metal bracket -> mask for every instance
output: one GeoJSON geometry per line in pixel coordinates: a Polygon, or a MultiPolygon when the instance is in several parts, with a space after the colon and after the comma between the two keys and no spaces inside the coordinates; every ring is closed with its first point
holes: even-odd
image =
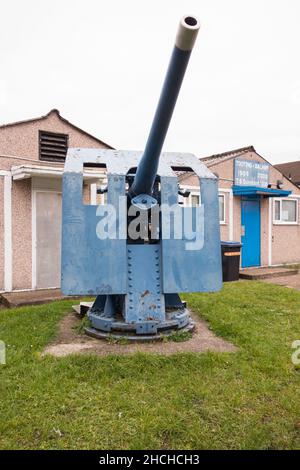
{"type": "Polygon", "coordinates": [[[136,333],[139,334],[148,334],[152,333],[156,335],[157,331],[158,322],[151,321],[147,321],[145,322],[138,322],[134,325],[136,325],[136,333]]]}
{"type": "Polygon", "coordinates": [[[134,197],[131,201],[132,205],[136,206],[138,209],[143,210],[148,210],[152,208],[157,205],[157,200],[153,197],[147,194],[141,194],[139,195],[134,197]]]}

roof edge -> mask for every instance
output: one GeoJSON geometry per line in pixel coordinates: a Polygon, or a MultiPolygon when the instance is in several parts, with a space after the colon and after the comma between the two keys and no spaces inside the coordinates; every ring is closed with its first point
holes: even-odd
{"type": "Polygon", "coordinates": [[[293,160],[295,161],[284,162],[275,164],[274,167],[278,167],[288,165],[295,164],[299,164],[300,167],[300,160],[293,160]]]}
{"type": "Polygon", "coordinates": [[[46,114],[39,117],[23,120],[18,121],[0,125],[0,129],[14,126],[24,124],[29,124],[29,123],[38,121],[43,120],[47,118],[52,114],[55,113],[58,117],[60,119],[64,122],[71,126],[71,127],[92,138],[101,144],[105,145],[107,148],[115,150],[113,149],[115,148],[111,146],[102,140],[98,138],[84,130],[72,123],[62,116],[61,115],[59,110],[55,108],[53,108],[46,114]]]}
{"type": "Polygon", "coordinates": [[[200,158],[200,160],[204,162],[207,160],[211,159],[215,159],[228,156],[229,157],[233,156],[232,157],[236,156],[234,154],[250,151],[252,151],[256,152],[256,151],[253,145],[249,145],[251,146],[242,147],[242,148],[235,149],[217,154],[215,154],[205,157],[200,158]]]}
{"type": "Polygon", "coordinates": [[[23,120],[16,121],[0,125],[0,129],[2,128],[11,127],[16,125],[25,124],[33,122],[47,118],[50,114],[55,113],[59,116],[58,117],[62,118],[58,109],[54,108],[47,113],[46,114],[35,118],[31,118],[23,120]]]}

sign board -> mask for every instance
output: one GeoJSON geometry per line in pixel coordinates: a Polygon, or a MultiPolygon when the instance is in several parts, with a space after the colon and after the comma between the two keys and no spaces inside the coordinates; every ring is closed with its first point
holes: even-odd
{"type": "Polygon", "coordinates": [[[269,169],[270,165],[268,163],[264,163],[250,160],[235,159],[234,184],[240,186],[252,186],[266,188],[268,187],[269,179],[269,169]]]}

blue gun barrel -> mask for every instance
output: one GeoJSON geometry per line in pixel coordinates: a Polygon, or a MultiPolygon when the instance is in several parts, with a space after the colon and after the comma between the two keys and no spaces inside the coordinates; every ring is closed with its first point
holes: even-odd
{"type": "Polygon", "coordinates": [[[151,195],[157,172],[159,160],[163,145],[179,92],[198,31],[200,27],[200,23],[195,17],[189,16],[184,16],[179,25],[174,48],[165,79],[149,135],[143,155],[137,168],[135,177],[128,194],[132,198],[141,194],[151,195]]]}

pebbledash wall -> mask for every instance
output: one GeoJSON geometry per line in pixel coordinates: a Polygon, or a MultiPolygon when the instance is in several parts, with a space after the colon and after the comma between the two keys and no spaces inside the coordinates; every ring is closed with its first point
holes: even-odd
{"type": "MultiPolygon", "coordinates": [[[[36,257],[36,247],[39,242],[36,236],[37,216],[47,217],[48,206],[38,214],[34,212],[35,197],[38,192],[61,195],[61,187],[63,163],[43,161],[39,160],[39,131],[43,131],[68,135],[68,147],[112,148],[100,140],[87,133],[60,116],[59,111],[53,110],[46,115],[38,118],[0,126],[0,291],[31,289],[37,288],[36,272],[38,261],[36,257]]],[[[95,197],[95,182],[99,176],[95,171],[87,172],[84,177],[83,198],[88,202],[95,197]]],[[[53,219],[53,224],[60,224],[60,214],[53,219]]],[[[59,287],[50,285],[44,287],[59,287]]],[[[59,245],[56,253],[60,251],[59,245]]],[[[58,211],[60,209],[58,200],[58,211]]]]}
{"type": "MultiPolygon", "coordinates": [[[[300,188],[287,179],[284,175],[261,156],[260,156],[252,146],[201,159],[219,178],[219,193],[220,215],[220,226],[221,240],[243,242],[245,246],[241,249],[241,261],[242,267],[261,266],[267,266],[300,262],[300,227],[299,223],[300,211],[300,188]],[[264,189],[254,184],[239,186],[235,180],[235,160],[260,163],[268,166],[268,183],[264,189]],[[243,200],[258,201],[260,206],[259,215],[259,257],[257,262],[253,261],[244,255],[246,248],[250,252],[256,249],[257,243],[251,240],[251,232],[253,228],[248,226],[248,238],[244,238],[245,228],[242,223],[242,204],[243,200]],[[291,193],[281,198],[279,194],[291,193]],[[282,209],[288,209],[288,214],[282,209]],[[281,201],[295,201],[285,203],[281,201]]],[[[199,184],[196,177],[191,174],[181,178],[180,186],[191,190],[191,196],[183,203],[190,205],[197,201],[192,197],[199,195],[199,184]]]]}

